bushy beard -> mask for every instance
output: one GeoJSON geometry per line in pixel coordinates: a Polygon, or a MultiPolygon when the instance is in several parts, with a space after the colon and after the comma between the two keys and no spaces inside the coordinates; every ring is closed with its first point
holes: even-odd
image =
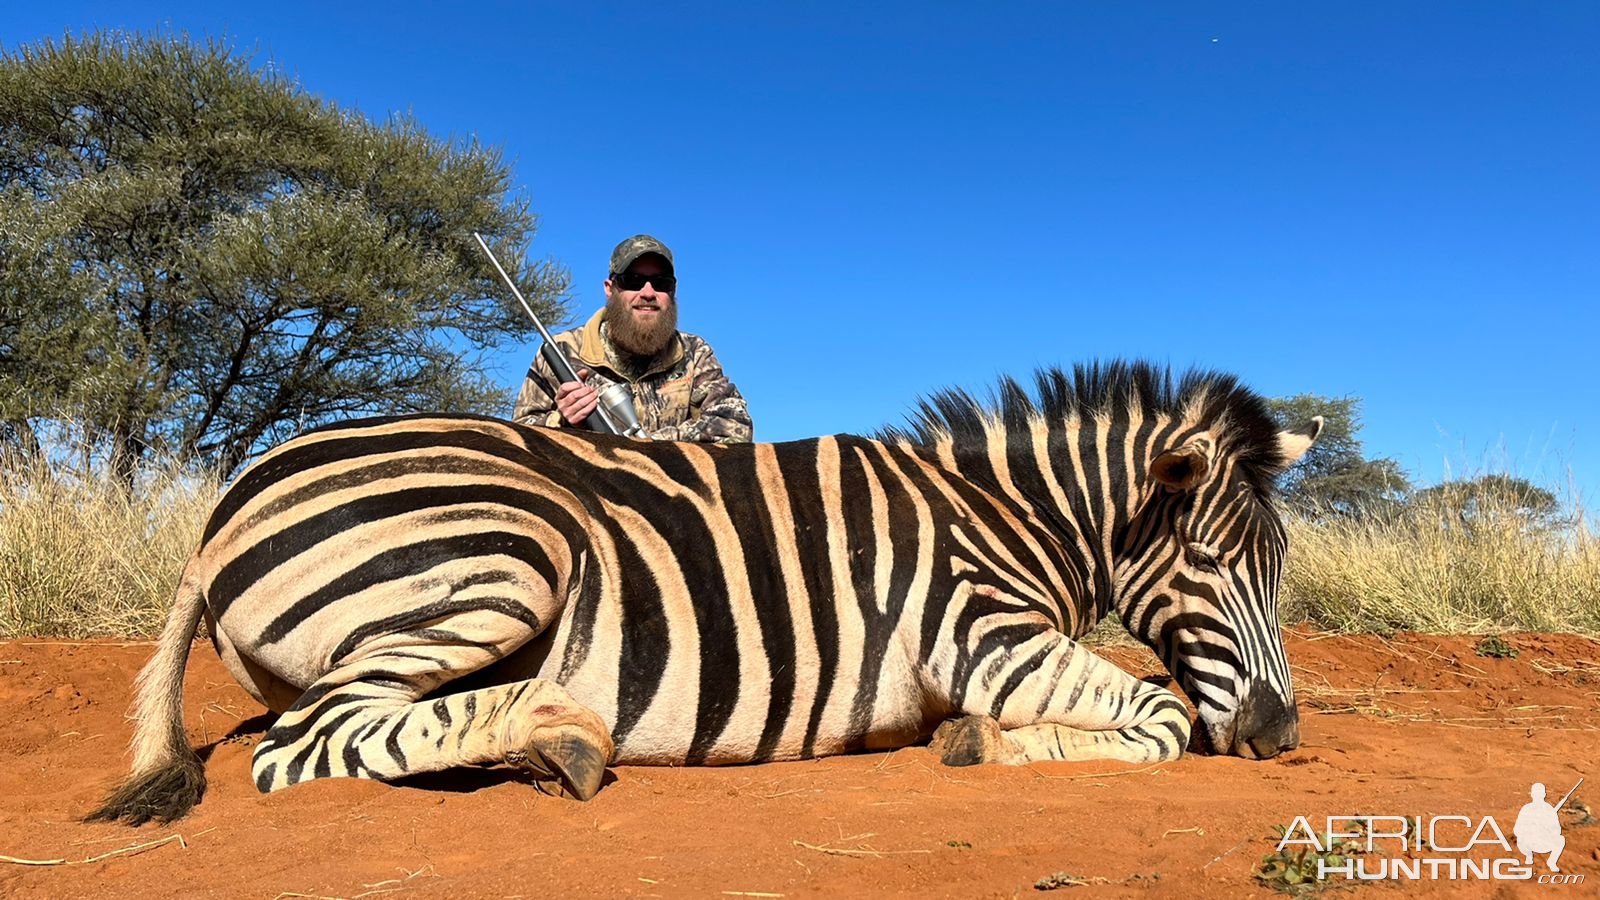
{"type": "Polygon", "coordinates": [[[662,304],[659,312],[651,323],[640,323],[635,317],[633,310],[622,298],[620,290],[610,293],[607,299],[605,318],[608,336],[618,349],[636,356],[653,357],[666,347],[676,332],[677,310],[676,296],[662,304]]]}

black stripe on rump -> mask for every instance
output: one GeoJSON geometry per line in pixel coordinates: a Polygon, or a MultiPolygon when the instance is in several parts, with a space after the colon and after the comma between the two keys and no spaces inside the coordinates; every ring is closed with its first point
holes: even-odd
{"type": "MultiPolygon", "coordinates": [[[[386,636],[436,622],[447,625],[447,619],[461,613],[491,611],[521,622],[527,627],[529,639],[539,634],[543,627],[536,614],[522,603],[510,598],[497,596],[483,596],[464,599],[445,599],[374,620],[363,622],[343,639],[330,656],[329,662],[335,666],[345,664],[347,656],[365,641],[375,636],[386,636]]],[[[508,642],[504,645],[488,645],[463,639],[454,644],[483,647],[496,660],[517,646],[508,642]]],[[[452,588],[459,591],[465,584],[456,584],[452,588]]],[[[391,651],[385,650],[384,655],[394,655],[391,651]]]]}
{"type": "MultiPolygon", "coordinates": [[[[522,467],[508,467],[503,459],[486,459],[481,452],[464,452],[458,447],[440,447],[434,452],[419,450],[397,457],[380,457],[372,461],[357,465],[327,467],[315,478],[290,491],[279,494],[253,512],[242,525],[247,528],[282,515],[305,502],[353,488],[364,488],[370,494],[394,490],[379,483],[418,474],[437,478],[441,476],[471,476],[481,480],[520,476],[522,467]]],[[[218,519],[214,524],[219,525],[225,520],[218,519]]]]}
{"type": "MultiPolygon", "coordinates": [[[[491,504],[525,512],[544,519],[571,540],[579,535],[578,524],[564,508],[532,490],[489,485],[464,485],[419,487],[373,493],[296,522],[257,540],[226,563],[207,588],[207,598],[213,612],[219,619],[243,592],[277,566],[356,526],[427,509],[447,509],[468,504],[491,504]]],[[[543,551],[522,558],[538,566],[541,575],[547,575],[554,586],[553,569],[543,551]]]]}
{"type": "MultiPolygon", "coordinates": [[[[506,460],[526,469],[539,460],[526,449],[475,430],[433,431],[420,430],[388,434],[370,434],[293,443],[277,455],[265,460],[243,473],[218,502],[207,522],[201,544],[205,544],[252,499],[284,479],[321,467],[334,465],[361,457],[453,448],[473,451],[506,460]]],[[[347,423],[351,427],[388,424],[391,420],[382,419],[347,423]]]]}
{"type": "MultiPolygon", "coordinates": [[[[529,564],[554,586],[557,571],[537,541],[521,535],[505,532],[487,532],[433,539],[396,547],[377,554],[294,603],[274,618],[263,631],[260,639],[262,644],[271,644],[283,639],[314,613],[335,602],[378,584],[419,576],[436,567],[454,561],[494,555],[505,555],[529,564]]],[[[537,618],[523,605],[500,600],[508,606],[506,613],[538,627],[537,618]]]]}

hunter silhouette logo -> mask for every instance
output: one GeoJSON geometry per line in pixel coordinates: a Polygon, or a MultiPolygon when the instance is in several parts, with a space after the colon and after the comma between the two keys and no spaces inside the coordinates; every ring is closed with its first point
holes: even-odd
{"type": "Polygon", "coordinates": [[[1524,805],[1518,815],[1513,831],[1519,853],[1524,854],[1524,863],[1531,865],[1534,854],[1549,854],[1546,863],[1551,872],[1560,872],[1557,861],[1565,845],[1558,812],[1583,782],[1581,777],[1576,785],[1563,796],[1560,802],[1553,807],[1545,802],[1545,786],[1541,783],[1532,784],[1530,791],[1531,801],[1524,805]]]}
{"type": "Polygon", "coordinates": [[[1529,790],[1530,800],[1521,807],[1509,838],[1494,817],[1453,814],[1417,815],[1329,815],[1320,834],[1304,816],[1297,816],[1276,846],[1280,855],[1289,846],[1301,845],[1309,849],[1299,855],[1316,859],[1316,872],[1306,874],[1318,882],[1340,876],[1349,881],[1404,880],[1495,881],[1528,881],[1545,885],[1583,885],[1584,874],[1563,874],[1557,863],[1566,844],[1558,813],[1585,780],[1581,778],[1554,806],[1545,801],[1545,785],[1536,782],[1529,790]],[[1546,857],[1542,868],[1534,863],[1535,855],[1546,857]]]}

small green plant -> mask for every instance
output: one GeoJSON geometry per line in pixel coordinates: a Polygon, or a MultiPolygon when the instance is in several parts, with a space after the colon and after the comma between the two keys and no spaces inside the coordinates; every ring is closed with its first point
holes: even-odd
{"type": "Polygon", "coordinates": [[[1480,640],[1475,647],[1476,654],[1481,657],[1508,658],[1515,658],[1519,655],[1519,651],[1497,635],[1489,635],[1480,640]]]}
{"type": "Polygon", "coordinates": [[[1084,886],[1094,883],[1089,879],[1081,878],[1065,872],[1056,872],[1037,880],[1034,886],[1036,890],[1043,891],[1055,890],[1067,887],[1084,886]]]}
{"type": "Polygon", "coordinates": [[[1158,872],[1148,873],[1135,873],[1120,879],[1115,879],[1099,876],[1081,877],[1058,871],[1036,881],[1034,886],[1036,890],[1043,891],[1055,890],[1067,887],[1135,884],[1146,882],[1159,882],[1163,876],[1158,872]]]}
{"type": "Polygon", "coordinates": [[[1600,822],[1593,813],[1589,805],[1581,797],[1573,796],[1562,808],[1561,812],[1566,820],[1565,824],[1572,827],[1594,825],[1600,822]]]}
{"type": "MultiPolygon", "coordinates": [[[[1343,836],[1336,841],[1331,833],[1324,836],[1320,842],[1322,850],[1314,846],[1294,845],[1263,856],[1253,875],[1267,886],[1284,893],[1301,894],[1322,888],[1325,884],[1319,878],[1319,862],[1326,868],[1342,868],[1349,859],[1366,852],[1366,836],[1363,827],[1357,826],[1358,834],[1343,836]]],[[[1281,843],[1288,830],[1284,825],[1274,826],[1278,839],[1274,845],[1281,843]]]]}

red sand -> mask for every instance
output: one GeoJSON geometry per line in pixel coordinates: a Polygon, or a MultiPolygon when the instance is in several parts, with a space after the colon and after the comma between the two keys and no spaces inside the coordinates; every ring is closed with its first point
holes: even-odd
{"type": "MultiPolygon", "coordinates": [[[[504,770],[469,771],[402,787],[352,780],[317,781],[269,796],[258,795],[249,779],[249,756],[267,721],[203,644],[196,647],[187,684],[188,728],[196,745],[211,745],[208,795],[193,815],[171,826],[134,828],[76,822],[124,770],[131,680],[151,650],[149,644],[0,642],[0,856],[70,862],[39,867],[0,860],[0,896],[21,896],[613,896],[664,897],[1043,896],[1034,883],[1060,872],[1091,882],[1068,895],[1204,897],[1273,896],[1251,874],[1277,841],[1272,826],[1332,814],[1493,816],[1508,836],[1531,783],[1544,782],[1554,801],[1582,775],[1590,778],[1562,816],[1567,842],[1562,871],[1586,875],[1585,885],[1419,882],[1404,891],[1442,896],[1595,896],[1600,893],[1600,824],[1579,825],[1584,797],[1600,797],[1600,642],[1570,636],[1512,635],[1517,659],[1479,658],[1466,637],[1328,637],[1294,634],[1288,650],[1300,683],[1303,746],[1270,762],[1194,757],[1145,769],[1098,763],[945,769],[924,747],[807,762],[715,769],[614,768],[614,779],[588,804],[547,797],[504,770]],[[174,835],[178,839],[90,863],[83,860],[174,835]]],[[[1143,650],[1114,649],[1107,654],[1140,673],[1159,669],[1143,650]]]]}

